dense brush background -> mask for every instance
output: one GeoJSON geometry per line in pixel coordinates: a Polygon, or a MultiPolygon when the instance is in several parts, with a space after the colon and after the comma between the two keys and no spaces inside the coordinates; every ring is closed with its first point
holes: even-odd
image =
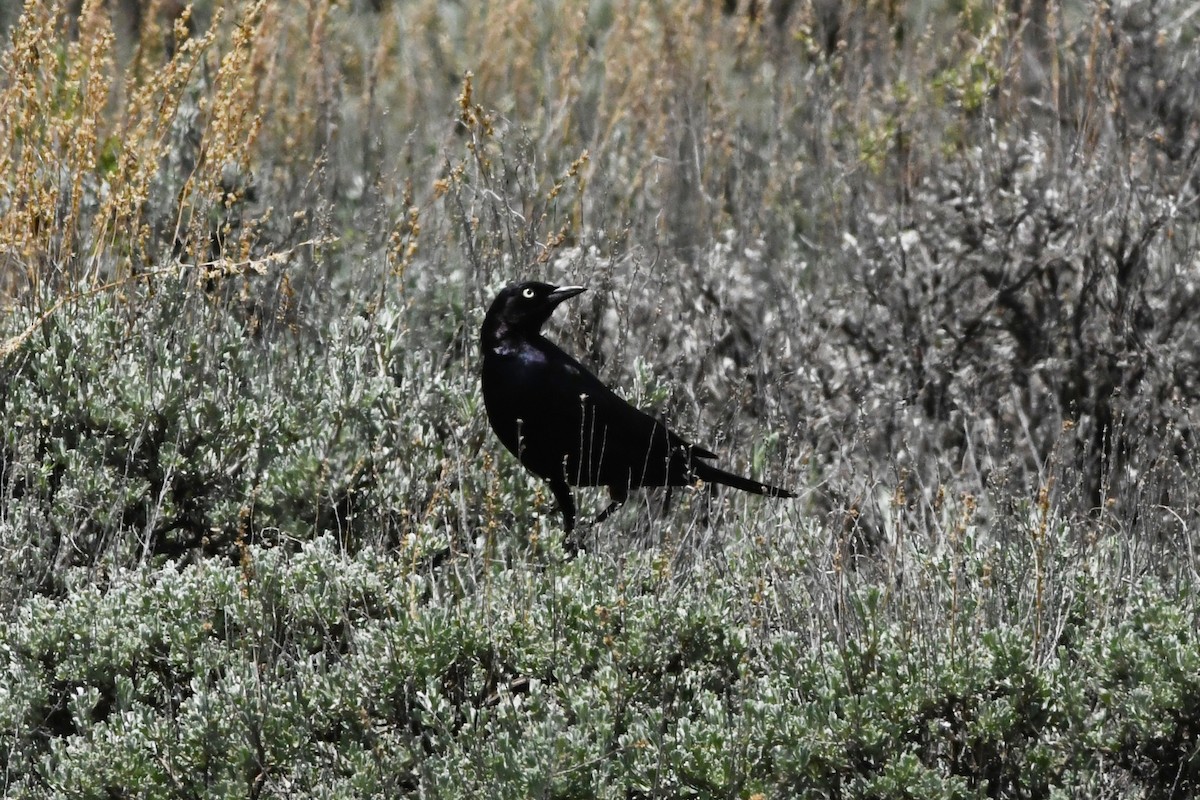
{"type": "MultiPolygon", "coordinates": [[[[0,765],[4,797],[647,797],[1190,798],[1200,791],[1200,578],[1195,529],[1200,525],[1200,5],[1194,0],[857,0],[198,1],[32,0],[0,9],[0,765]],[[495,442],[481,408],[476,335],[486,304],[506,281],[533,278],[590,288],[559,311],[548,332],[632,401],[662,414],[737,470],[797,490],[798,500],[776,501],[706,488],[642,493],[590,536],[589,552],[567,559],[552,497],[495,442]]],[[[607,499],[581,490],[584,514],[607,499]]]]}

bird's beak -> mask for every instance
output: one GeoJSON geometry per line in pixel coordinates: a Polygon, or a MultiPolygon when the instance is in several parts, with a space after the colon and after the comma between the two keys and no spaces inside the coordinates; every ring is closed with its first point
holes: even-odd
{"type": "Polygon", "coordinates": [[[551,307],[557,306],[560,303],[585,291],[587,287],[579,286],[565,286],[557,288],[548,295],[547,299],[551,307]]]}

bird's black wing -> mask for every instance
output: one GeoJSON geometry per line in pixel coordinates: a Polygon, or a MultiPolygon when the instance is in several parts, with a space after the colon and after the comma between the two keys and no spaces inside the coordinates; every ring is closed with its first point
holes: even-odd
{"type": "Polygon", "coordinates": [[[576,485],[607,485],[617,487],[684,485],[692,481],[691,469],[694,457],[716,458],[711,451],[694,445],[669,430],[663,422],[631,405],[606,386],[574,358],[544,339],[540,344],[553,377],[545,385],[552,401],[542,404],[551,409],[547,427],[563,440],[557,449],[564,457],[567,482],[576,485]]]}

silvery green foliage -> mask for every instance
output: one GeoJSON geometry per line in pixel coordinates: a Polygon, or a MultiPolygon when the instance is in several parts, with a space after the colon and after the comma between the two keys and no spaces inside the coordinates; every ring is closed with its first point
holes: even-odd
{"type": "Polygon", "coordinates": [[[634,554],[619,563],[590,556],[542,568],[490,566],[474,590],[445,577],[438,592],[402,551],[348,550],[330,533],[295,548],[250,546],[237,564],[218,559],[113,570],[102,584],[80,567],[63,575],[63,597],[30,596],[15,606],[0,642],[0,720],[7,797],[95,796],[136,787],[143,796],[214,795],[369,797],[390,794],[525,797],[546,793],[614,797],[635,793],[822,796],[834,791],[893,796],[918,786],[928,798],[1043,793],[1054,789],[1195,786],[1196,771],[1180,761],[1197,697],[1193,618],[1162,598],[1163,586],[1144,581],[1118,602],[1063,545],[1063,530],[1052,530],[1042,567],[1073,588],[1046,605],[1042,628],[1021,609],[1020,586],[993,582],[990,576],[1029,565],[1028,556],[961,542],[944,560],[927,563],[923,591],[887,590],[851,576],[830,596],[818,530],[727,547],[722,564],[675,575],[659,553],[634,554]]]}
{"type": "Polygon", "coordinates": [[[240,320],[179,283],[141,300],[137,311],[102,297],[82,300],[55,313],[5,364],[6,390],[0,403],[5,430],[1,520],[11,581],[4,592],[61,591],[61,574],[74,566],[105,570],[204,554],[235,557],[239,546],[250,541],[291,542],[328,530],[380,543],[412,532],[420,522],[398,512],[427,504],[431,485],[445,478],[447,458],[461,449],[446,447],[444,399],[462,394],[431,373],[430,364],[400,360],[404,336],[387,321],[354,318],[331,327],[319,344],[285,330],[267,339],[254,337],[240,320]]]}

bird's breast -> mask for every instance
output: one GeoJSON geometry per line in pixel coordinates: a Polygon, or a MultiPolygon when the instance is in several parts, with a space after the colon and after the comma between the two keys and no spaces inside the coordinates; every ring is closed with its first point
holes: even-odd
{"type": "Polygon", "coordinates": [[[485,355],[482,373],[483,396],[490,423],[501,442],[529,468],[544,477],[561,471],[562,463],[571,443],[579,439],[587,400],[579,397],[582,392],[566,371],[567,366],[556,362],[531,347],[506,354],[490,351],[485,355]]]}

